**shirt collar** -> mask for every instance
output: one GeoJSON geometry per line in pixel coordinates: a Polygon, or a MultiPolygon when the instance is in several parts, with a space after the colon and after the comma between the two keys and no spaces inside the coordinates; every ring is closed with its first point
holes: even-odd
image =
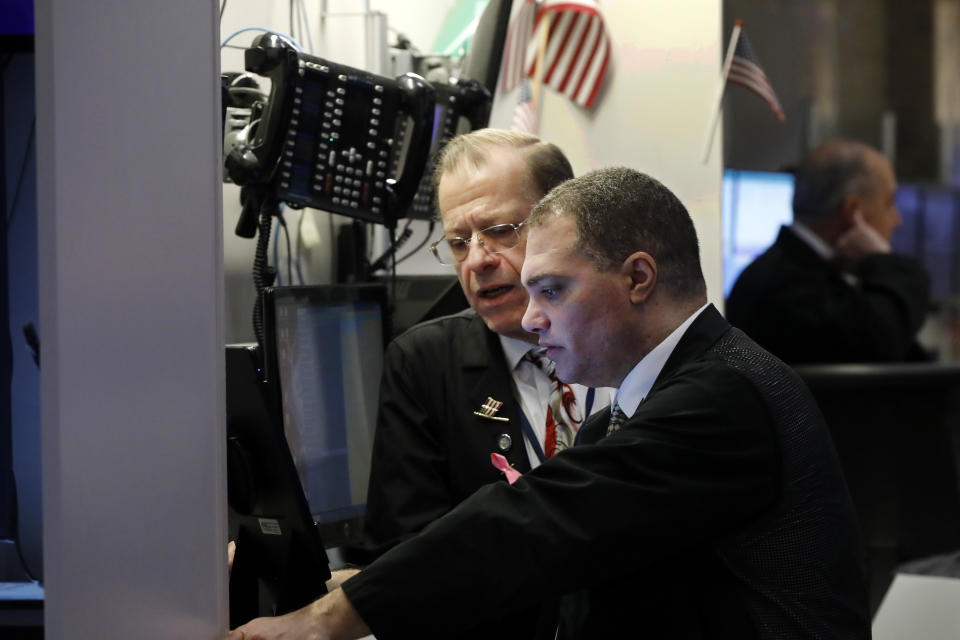
{"type": "Polygon", "coordinates": [[[537,345],[531,343],[523,340],[508,337],[502,334],[498,334],[506,359],[508,366],[511,371],[517,366],[524,356],[531,348],[535,348],[537,345]]]}
{"type": "Polygon", "coordinates": [[[632,417],[639,405],[646,397],[669,357],[684,334],[696,317],[702,313],[709,303],[707,303],[693,313],[658,345],[643,357],[624,379],[616,393],[616,404],[628,418],[632,417]]]}
{"type": "Polygon", "coordinates": [[[789,228],[796,236],[806,244],[825,261],[832,261],[835,251],[807,226],[799,222],[794,221],[789,228]]]}

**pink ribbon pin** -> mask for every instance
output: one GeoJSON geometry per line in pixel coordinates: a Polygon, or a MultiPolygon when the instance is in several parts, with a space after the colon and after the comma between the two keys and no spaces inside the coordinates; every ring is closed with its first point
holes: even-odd
{"type": "Polygon", "coordinates": [[[503,455],[496,453],[491,453],[491,462],[493,466],[504,473],[509,484],[513,484],[521,475],[521,473],[511,466],[503,455]]]}

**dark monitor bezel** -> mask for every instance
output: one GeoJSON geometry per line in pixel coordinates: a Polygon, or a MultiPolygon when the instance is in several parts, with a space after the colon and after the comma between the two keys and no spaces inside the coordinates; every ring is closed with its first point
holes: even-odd
{"type": "MultiPolygon", "coordinates": [[[[276,311],[278,303],[289,301],[302,304],[347,304],[360,302],[376,304],[381,311],[381,351],[385,348],[390,339],[390,312],[387,285],[380,283],[357,283],[318,285],[270,287],[263,292],[264,326],[264,366],[265,378],[275,393],[274,408],[276,422],[283,431],[283,392],[279,374],[280,368],[277,350],[277,324],[276,311]]],[[[315,525],[328,548],[358,544],[362,538],[364,515],[319,523],[315,525]]]]}
{"type": "Polygon", "coordinates": [[[263,380],[259,348],[252,345],[228,345],[225,349],[228,506],[229,533],[237,548],[230,579],[230,627],[235,627],[259,616],[281,614],[300,608],[326,593],[325,583],[330,574],[324,542],[313,522],[281,425],[276,420],[275,390],[263,380]]]}

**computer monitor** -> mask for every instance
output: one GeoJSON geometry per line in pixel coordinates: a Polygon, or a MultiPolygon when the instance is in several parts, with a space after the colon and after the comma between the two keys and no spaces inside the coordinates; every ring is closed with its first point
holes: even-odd
{"type": "Polygon", "coordinates": [[[791,173],[735,170],[726,170],[723,177],[722,196],[723,272],[723,293],[726,298],[740,273],[753,259],[773,244],[782,225],[792,223],[792,204],[794,177],[791,173]]]}
{"type": "Polygon", "coordinates": [[[480,17],[470,43],[468,51],[463,61],[461,77],[479,80],[493,96],[495,92],[501,65],[503,52],[513,0],[489,0],[480,17]]]}
{"type": "Polygon", "coordinates": [[[380,284],[269,287],[264,294],[264,360],[266,380],[277,390],[279,418],[309,510],[327,547],[357,544],[362,531],[384,349],[388,331],[385,319],[386,287],[380,284]]]}
{"type": "Polygon", "coordinates": [[[226,350],[227,463],[229,536],[237,545],[230,581],[230,627],[236,627],[255,617],[281,614],[300,608],[324,594],[329,565],[324,546],[301,489],[296,469],[279,421],[279,407],[277,389],[263,378],[262,353],[256,345],[227,345],[226,350]]]}
{"type": "Polygon", "coordinates": [[[957,248],[960,244],[960,192],[954,187],[920,184],[904,184],[899,186],[896,197],[896,203],[901,215],[901,225],[895,230],[891,243],[895,251],[912,256],[923,264],[931,279],[931,295],[934,300],[946,300],[952,298],[960,289],[958,274],[960,267],[957,248]]]}
{"type": "Polygon", "coordinates": [[[466,309],[470,306],[456,275],[398,275],[381,277],[376,280],[383,283],[393,292],[391,314],[391,340],[416,324],[442,316],[454,314],[466,309]]]}

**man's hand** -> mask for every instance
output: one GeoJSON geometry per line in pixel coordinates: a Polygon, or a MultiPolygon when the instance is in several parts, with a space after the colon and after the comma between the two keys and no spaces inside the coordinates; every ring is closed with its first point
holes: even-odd
{"type": "Polygon", "coordinates": [[[865,221],[859,212],[853,215],[853,225],[838,238],[834,248],[836,252],[836,261],[844,268],[851,270],[866,256],[879,253],[890,253],[891,249],[889,242],[877,231],[865,221]]]}
{"type": "Polygon", "coordinates": [[[283,616],[257,618],[229,633],[223,640],[326,640],[331,637],[323,633],[311,610],[317,605],[319,601],[283,616]]]}
{"type": "Polygon", "coordinates": [[[228,574],[232,572],[232,568],[234,561],[236,550],[236,543],[233,541],[229,541],[228,544],[227,554],[228,556],[228,574]]]}
{"type": "Polygon", "coordinates": [[[331,578],[326,583],[326,588],[329,593],[340,587],[341,584],[354,575],[360,572],[360,569],[353,568],[349,569],[342,569],[331,572],[331,578]]]}
{"type": "Polygon", "coordinates": [[[356,640],[372,633],[341,590],[337,589],[329,594],[298,610],[282,616],[257,618],[227,634],[222,640],[356,640]]]}

